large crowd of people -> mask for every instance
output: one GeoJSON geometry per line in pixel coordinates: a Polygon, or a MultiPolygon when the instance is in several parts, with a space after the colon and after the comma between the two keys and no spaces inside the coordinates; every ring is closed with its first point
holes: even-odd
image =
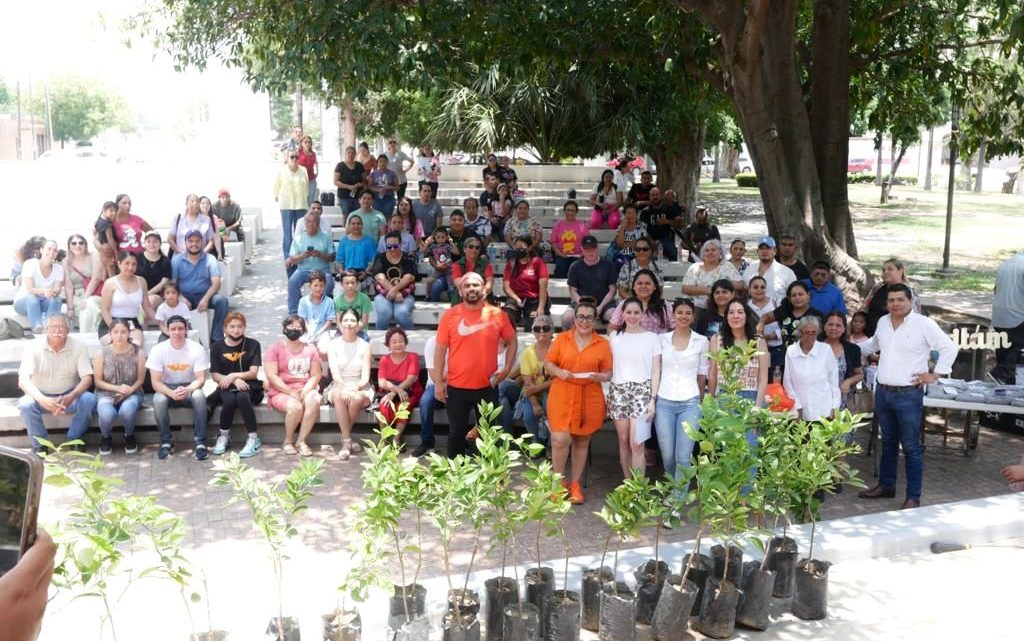
{"type": "Polygon", "coordinates": [[[886,261],[882,281],[852,318],[827,262],[801,263],[794,235],[757,237],[756,258],[747,256],[745,238],[724,245],[703,204],[691,222],[670,191],[663,194],[646,171],[627,191],[613,171],[605,171],[589,195],[589,214],[580,216],[580,203],[570,198],[550,230],[535,216],[507,158],[489,155],[482,173],[483,193],[446,213],[437,198],[443,165],[427,144],[414,162],[391,139],[384,154],[349,147],[333,173],[334,192],[320,193],[312,141],[296,130],[273,188],[280,210],[288,313],[281,325],[281,337],[265,349],[246,333],[246,320],[219,291],[224,241],[244,237],[239,207],[223,189],[216,202],[190,194],[171,224],[165,256],[159,233],[133,212],[127,194],[105,204],[92,234],[93,252],[82,235],[71,236],[64,256],[54,240],[32,239],[21,249],[15,306],[45,338],[27,351],[18,380],[25,395],[18,405],[32,440],[46,435],[42,414],[74,414],[69,438],[81,437],[98,411],[102,454],[111,453],[113,423],[123,424],[125,451],[136,452],[134,429],[147,369],[160,433],[159,459],[173,454],[169,408],[192,409],[196,459],[208,458],[207,427],[213,403],[222,407],[212,454],[227,452],[236,409],[248,433],[239,455],[252,457],[262,449],[255,409],[262,401],[284,416],[284,453],[312,456],[308,439],[324,404],[332,405],[342,438],[337,457],[345,460],[361,451],[352,429],[367,409],[379,409],[404,438],[408,421],[394,414],[399,403],[419,412],[420,439],[412,454],[422,456],[434,448],[433,411],[447,407],[449,457],[473,451],[475,407],[483,399],[503,406],[502,425],[513,430],[517,420],[547,449],[575,504],[584,501],[580,482],[591,436],[609,420],[617,431],[622,475],[644,470],[653,443],[669,473],[691,464],[693,444],[683,425],[699,428],[701,398],[721,390],[721,374],[709,354],[753,341],[758,352],[739,373],[740,395],[764,407],[769,381],[781,382],[800,417],[816,421],[844,407],[852,390],[873,370],[883,450],[880,485],[861,494],[870,499],[894,494],[899,447],[906,454],[908,508],[920,502],[920,386],[950,372],[957,348],[933,321],[920,314],[920,296],[909,287],[900,261],[886,261]],[[423,355],[408,351],[415,307],[421,301],[448,301],[423,355]],[[188,337],[190,311],[213,310],[209,351],[188,337]],[[336,201],[344,215],[345,234],[336,244],[323,223],[323,200],[336,201]],[[552,317],[551,278],[565,279],[569,293],[558,334],[552,317]],[[102,336],[102,348],[93,360],[68,331],[73,327],[102,336]],[[372,312],[388,352],[373,366],[368,330],[372,312]],[[159,325],[162,340],[143,356],[143,328],[159,325]],[[665,281],[665,266],[677,260],[688,264],[680,281],[665,281]],[[406,197],[406,172],[416,168],[418,199],[406,197]],[[592,229],[615,230],[603,251],[592,229]],[[518,330],[536,339],[520,355],[518,330]],[[940,354],[932,374],[927,367],[932,349],[940,354]],[[426,272],[424,292],[416,294],[422,265],[426,272]],[[216,384],[216,394],[203,393],[208,377],[216,384]]]}

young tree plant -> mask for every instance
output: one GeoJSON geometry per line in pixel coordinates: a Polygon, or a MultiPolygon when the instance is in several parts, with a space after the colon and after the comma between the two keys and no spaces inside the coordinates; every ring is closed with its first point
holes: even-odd
{"type": "MultiPolygon", "coordinates": [[[[619,545],[638,533],[640,529],[651,525],[653,521],[644,508],[648,503],[653,490],[653,483],[644,475],[634,476],[626,479],[618,486],[606,495],[605,504],[600,512],[595,513],[608,527],[609,533],[604,545],[600,566],[603,567],[610,542],[615,538],[613,575],[617,575],[619,545]]],[[[617,581],[613,578],[613,592],[617,595],[617,581]]]]}
{"type": "Polygon", "coordinates": [[[241,501],[249,507],[254,524],[263,536],[269,548],[277,589],[277,615],[279,641],[284,640],[284,562],[288,559],[285,548],[287,541],[297,535],[296,516],[307,508],[315,488],[323,485],[321,474],[323,459],[305,459],[293,469],[283,483],[270,484],[257,478],[255,470],[242,462],[237,453],[232,453],[214,463],[215,474],[211,482],[215,486],[228,487],[234,492],[228,501],[228,505],[241,501]]]}

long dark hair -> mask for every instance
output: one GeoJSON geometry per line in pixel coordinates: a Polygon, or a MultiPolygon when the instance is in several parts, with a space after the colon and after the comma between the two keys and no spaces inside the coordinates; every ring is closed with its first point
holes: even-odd
{"type": "MultiPolygon", "coordinates": [[[[515,244],[521,242],[527,245],[524,256],[530,258],[532,258],[537,255],[533,248],[532,237],[525,235],[514,238],[513,245],[514,249],[515,244]]],[[[512,275],[517,278],[523,265],[516,259],[512,261],[512,275]]]]}
{"type": "Polygon", "coordinates": [[[633,276],[633,280],[631,288],[632,293],[635,289],[636,279],[642,275],[646,275],[650,277],[654,284],[653,291],[647,307],[646,313],[655,316],[662,327],[669,327],[669,319],[662,293],[660,282],[656,274],[652,270],[644,268],[637,271],[633,276]]]}
{"type": "Polygon", "coordinates": [[[720,289],[728,291],[733,294],[733,299],[735,299],[735,288],[732,282],[728,279],[719,279],[714,281],[710,289],[711,290],[707,298],[707,309],[715,313],[719,313],[718,307],[714,299],[714,295],[715,291],[720,289]]]}
{"type": "Polygon", "coordinates": [[[598,183],[597,184],[596,190],[598,193],[602,193],[604,189],[604,177],[606,174],[611,175],[613,179],[611,183],[612,191],[617,191],[617,186],[614,181],[614,172],[610,169],[605,169],[602,173],[598,183]]]}
{"type": "Polygon", "coordinates": [[[720,329],[721,343],[722,347],[728,348],[735,346],[735,339],[732,329],[728,323],[728,315],[730,308],[734,305],[738,305],[744,310],[745,316],[744,330],[747,341],[754,339],[756,337],[757,317],[753,311],[742,301],[735,299],[727,304],[725,312],[725,321],[720,329]]]}

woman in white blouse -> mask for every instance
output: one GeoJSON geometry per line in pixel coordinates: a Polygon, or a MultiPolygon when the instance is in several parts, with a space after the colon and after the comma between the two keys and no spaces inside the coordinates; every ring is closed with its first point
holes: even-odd
{"type": "Polygon", "coordinates": [[[26,259],[22,267],[21,280],[14,301],[14,308],[17,313],[28,317],[34,333],[41,334],[49,317],[60,313],[64,302],[61,292],[65,284],[65,273],[62,265],[56,261],[58,250],[57,241],[47,240],[41,249],[41,257],[26,259]]]}
{"type": "Polygon", "coordinates": [[[682,284],[682,291],[684,295],[692,297],[696,306],[703,309],[707,306],[707,298],[712,292],[713,285],[717,280],[726,279],[732,281],[735,292],[742,292],[745,285],[739,273],[730,261],[724,260],[724,251],[721,241],[716,239],[709,239],[702,244],[700,254],[701,261],[690,266],[684,276],[682,284]]]}
{"type": "Polygon", "coordinates": [[[694,441],[686,433],[685,424],[700,430],[701,402],[707,379],[709,340],[691,329],[695,314],[695,306],[692,300],[683,298],[676,301],[672,307],[676,330],[659,336],[661,345],[662,381],[658,388],[654,426],[665,471],[679,480],[681,468],[690,466],[694,441]]]}
{"type": "Polygon", "coordinates": [[[645,329],[641,324],[643,313],[642,303],[637,298],[630,298],[623,303],[622,310],[624,326],[610,335],[613,368],[608,397],[608,413],[615,426],[618,437],[620,462],[624,477],[628,478],[631,474],[644,475],[646,466],[644,444],[650,433],[649,427],[645,429],[647,436],[638,433],[641,424],[651,425],[655,411],[655,399],[658,393],[661,376],[661,344],[658,335],[645,329]]]}
{"type": "Polygon", "coordinates": [[[797,327],[799,340],[787,348],[783,381],[787,395],[795,401],[794,409],[798,411],[801,418],[809,421],[831,416],[840,405],[841,396],[838,385],[837,361],[830,347],[816,340],[821,330],[819,318],[808,315],[800,320],[797,327]]]}

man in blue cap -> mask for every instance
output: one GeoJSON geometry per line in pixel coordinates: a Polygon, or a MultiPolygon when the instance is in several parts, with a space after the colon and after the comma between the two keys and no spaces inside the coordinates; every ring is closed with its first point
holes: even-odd
{"type": "Polygon", "coordinates": [[[765,279],[767,286],[767,296],[777,304],[786,298],[788,286],[797,279],[792,270],[775,260],[776,246],[775,240],[770,236],[765,235],[759,238],[757,252],[759,259],[757,263],[750,264],[742,275],[744,281],[748,284],[753,277],[760,275],[765,279]]]}
{"type": "Polygon", "coordinates": [[[212,306],[214,313],[211,336],[213,342],[223,339],[223,323],[228,311],[228,298],[218,292],[221,286],[221,274],[219,264],[215,257],[203,251],[203,235],[197,230],[191,230],[185,235],[185,253],[174,256],[171,263],[172,279],[177,281],[180,294],[187,299],[193,310],[203,313],[212,306]]]}

